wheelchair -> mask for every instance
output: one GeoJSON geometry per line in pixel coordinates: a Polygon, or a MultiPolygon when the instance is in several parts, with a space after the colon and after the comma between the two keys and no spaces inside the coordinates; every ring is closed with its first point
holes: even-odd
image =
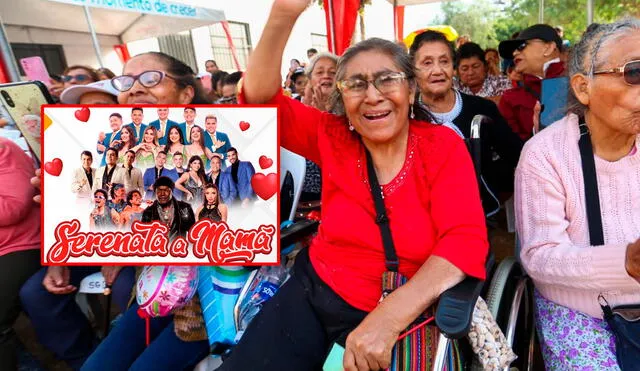
{"type": "MultiPolygon", "coordinates": [[[[452,341],[456,341],[465,337],[469,331],[474,307],[479,296],[483,297],[489,310],[506,337],[508,343],[518,357],[506,370],[544,370],[543,362],[537,356],[538,346],[535,327],[533,305],[533,284],[515,257],[507,257],[495,268],[494,256],[490,253],[487,262],[487,281],[482,281],[469,276],[459,284],[443,293],[440,298],[435,313],[435,323],[441,331],[433,370],[441,371],[447,368],[452,341]]],[[[465,139],[473,161],[478,185],[482,185],[481,170],[481,146],[480,129],[482,124],[490,124],[490,119],[481,115],[477,115],[472,119],[470,137],[465,139]]],[[[464,370],[481,370],[480,362],[471,355],[470,348],[461,355],[464,370]]],[[[518,249],[516,244],[516,254],[518,249]]]]}
{"type": "MultiPolygon", "coordinates": [[[[469,331],[475,304],[479,296],[483,297],[488,307],[518,358],[506,370],[544,370],[542,363],[536,365],[534,356],[537,345],[533,314],[533,298],[532,283],[514,257],[503,260],[496,268],[492,253],[487,260],[487,280],[483,281],[469,276],[460,283],[442,294],[435,310],[435,325],[440,329],[440,335],[433,370],[450,370],[452,342],[462,340],[469,331]]],[[[294,220],[304,177],[305,162],[303,158],[281,148],[281,220],[288,220],[281,232],[280,246],[284,249],[315,232],[319,222],[311,220],[294,220]]],[[[487,117],[477,115],[473,120],[471,136],[466,142],[471,153],[479,185],[481,181],[480,162],[480,127],[487,117]]],[[[473,357],[470,347],[462,344],[460,353],[463,369],[468,370],[482,370],[479,361],[473,357]]],[[[218,358],[208,357],[196,367],[194,371],[213,371],[223,362],[218,358]]]]}

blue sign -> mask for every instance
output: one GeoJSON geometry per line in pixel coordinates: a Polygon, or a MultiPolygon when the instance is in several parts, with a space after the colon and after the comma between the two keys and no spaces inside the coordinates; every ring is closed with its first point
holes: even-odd
{"type": "Polygon", "coordinates": [[[51,1],[76,5],[101,8],[119,11],[124,11],[173,17],[209,20],[213,22],[224,20],[224,13],[218,10],[201,8],[183,4],[162,0],[49,0],[51,1]]]}

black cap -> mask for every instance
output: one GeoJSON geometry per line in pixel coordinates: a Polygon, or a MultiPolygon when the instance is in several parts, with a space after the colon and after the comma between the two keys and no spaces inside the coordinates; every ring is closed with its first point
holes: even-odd
{"type": "Polygon", "coordinates": [[[519,33],[518,37],[514,39],[504,41],[499,44],[499,52],[501,57],[505,59],[513,59],[513,53],[517,47],[527,40],[538,39],[548,42],[555,42],[559,51],[562,51],[562,41],[557,32],[553,27],[545,24],[537,24],[526,29],[519,33]]]}

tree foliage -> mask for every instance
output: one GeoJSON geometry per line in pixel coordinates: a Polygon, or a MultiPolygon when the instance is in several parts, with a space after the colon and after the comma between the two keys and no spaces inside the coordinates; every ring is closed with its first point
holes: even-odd
{"type": "MultiPolygon", "coordinates": [[[[461,34],[469,34],[472,40],[484,47],[495,47],[501,41],[510,38],[512,34],[538,22],[539,8],[539,0],[506,0],[502,6],[491,0],[478,0],[471,3],[455,1],[443,2],[441,7],[445,17],[437,22],[453,26],[461,34]]],[[[561,25],[564,29],[564,38],[570,40],[572,44],[578,41],[587,26],[587,0],[544,0],[544,22],[553,26],[561,25]]],[[[608,23],[627,16],[640,17],[640,0],[594,0],[594,22],[601,23],[608,23]]]]}

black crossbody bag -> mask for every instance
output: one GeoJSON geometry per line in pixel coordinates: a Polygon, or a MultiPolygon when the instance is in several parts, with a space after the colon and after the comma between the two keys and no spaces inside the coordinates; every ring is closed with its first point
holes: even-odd
{"type": "MultiPolygon", "coordinates": [[[[622,371],[640,370],[640,304],[623,305],[611,307],[601,294],[598,298],[606,320],[614,334],[616,347],[616,358],[622,371]]],[[[584,118],[580,116],[580,136],[579,143],[584,181],[586,207],[589,230],[590,244],[594,246],[604,245],[604,238],[595,163],[591,139],[584,118]]]]}

